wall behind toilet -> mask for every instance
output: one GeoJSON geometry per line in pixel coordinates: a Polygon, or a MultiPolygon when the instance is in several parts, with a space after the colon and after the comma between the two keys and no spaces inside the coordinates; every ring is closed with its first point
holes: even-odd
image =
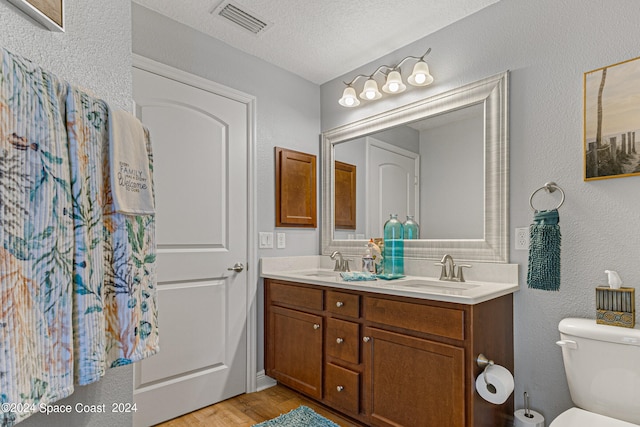
{"type": "MultiPolygon", "coordinates": [[[[549,421],[572,405],[566,383],[560,349],[554,343],[558,339],[557,324],[564,316],[595,317],[594,286],[606,283],[605,269],[617,270],[628,285],[638,287],[640,283],[640,176],[587,182],[583,182],[583,72],[640,56],[640,4],[635,0],[507,0],[503,0],[402,49],[322,85],[322,129],[326,130],[428,96],[510,69],[510,262],[520,264],[521,290],[514,295],[516,407],[522,406],[522,392],[529,392],[532,407],[541,411],[549,421]],[[526,289],[527,251],[513,250],[514,228],[529,226],[532,216],[529,201],[529,194],[549,181],[556,181],[566,191],[566,201],[560,210],[560,223],[562,234],[562,277],[560,293],[526,289]],[[408,55],[422,55],[430,46],[433,51],[427,58],[436,82],[426,89],[413,88],[402,94],[352,109],[343,108],[337,103],[346,82],[359,73],[369,74],[380,64],[392,63],[408,55]]],[[[557,199],[546,196],[539,200],[552,203],[557,199]]]]}

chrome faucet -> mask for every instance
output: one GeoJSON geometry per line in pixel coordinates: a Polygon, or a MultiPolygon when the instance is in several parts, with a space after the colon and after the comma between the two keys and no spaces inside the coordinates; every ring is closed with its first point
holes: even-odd
{"type": "Polygon", "coordinates": [[[343,272],[348,272],[350,271],[349,264],[350,259],[344,259],[342,255],[339,251],[335,251],[330,254],[330,258],[335,261],[334,271],[343,272]]]}
{"type": "Polygon", "coordinates": [[[471,265],[466,264],[456,265],[453,258],[450,254],[445,254],[440,262],[435,264],[442,267],[440,276],[439,280],[446,281],[465,282],[463,274],[463,268],[471,268],[471,265]]]}

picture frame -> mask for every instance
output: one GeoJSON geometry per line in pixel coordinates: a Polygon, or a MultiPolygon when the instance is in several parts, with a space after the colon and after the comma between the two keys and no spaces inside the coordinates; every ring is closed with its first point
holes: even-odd
{"type": "Polygon", "coordinates": [[[635,176],[640,175],[640,57],[610,65],[584,73],[584,181],[635,176]]]}
{"type": "Polygon", "coordinates": [[[64,32],[64,0],[8,0],[10,2],[29,16],[49,30],[59,32],[64,32]]]}

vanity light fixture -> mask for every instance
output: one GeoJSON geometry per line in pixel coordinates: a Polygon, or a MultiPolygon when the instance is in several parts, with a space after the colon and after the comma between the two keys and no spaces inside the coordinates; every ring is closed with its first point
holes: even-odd
{"type": "Polygon", "coordinates": [[[404,92],[408,87],[403,83],[400,66],[409,59],[417,60],[412,72],[407,81],[410,85],[419,87],[428,85],[432,83],[434,79],[430,73],[428,65],[423,59],[432,51],[430,47],[425,54],[420,57],[412,56],[408,56],[403,59],[396,65],[391,66],[385,65],[380,66],[370,75],[361,74],[356,76],[348,83],[344,82],[347,87],[344,89],[342,97],[338,101],[340,105],[349,108],[360,105],[355,89],[353,85],[358,79],[363,77],[367,78],[363,88],[359,96],[361,100],[370,101],[380,99],[382,95],[379,90],[375,75],[380,73],[386,76],[385,82],[382,87],[382,91],[389,94],[394,94],[404,92]]]}

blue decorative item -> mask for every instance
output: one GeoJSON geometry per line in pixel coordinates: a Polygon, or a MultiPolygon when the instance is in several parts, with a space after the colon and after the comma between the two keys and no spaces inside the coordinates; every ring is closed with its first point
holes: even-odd
{"type": "Polygon", "coordinates": [[[376,280],[376,275],[370,272],[341,272],[340,274],[341,278],[345,281],[372,281],[376,280]]]}
{"type": "Polygon", "coordinates": [[[559,225],[559,217],[557,209],[546,211],[536,211],[534,215],[534,221],[530,228],[530,239],[527,282],[529,288],[545,290],[558,291],[560,286],[560,255],[561,235],[559,225]]]}
{"type": "Polygon", "coordinates": [[[383,269],[383,274],[389,276],[404,275],[404,229],[403,225],[398,219],[396,214],[391,214],[389,219],[384,226],[384,246],[383,269]]]}
{"type": "Polygon", "coordinates": [[[404,224],[404,239],[419,239],[419,225],[414,219],[414,215],[407,215],[407,219],[404,224]]]}

